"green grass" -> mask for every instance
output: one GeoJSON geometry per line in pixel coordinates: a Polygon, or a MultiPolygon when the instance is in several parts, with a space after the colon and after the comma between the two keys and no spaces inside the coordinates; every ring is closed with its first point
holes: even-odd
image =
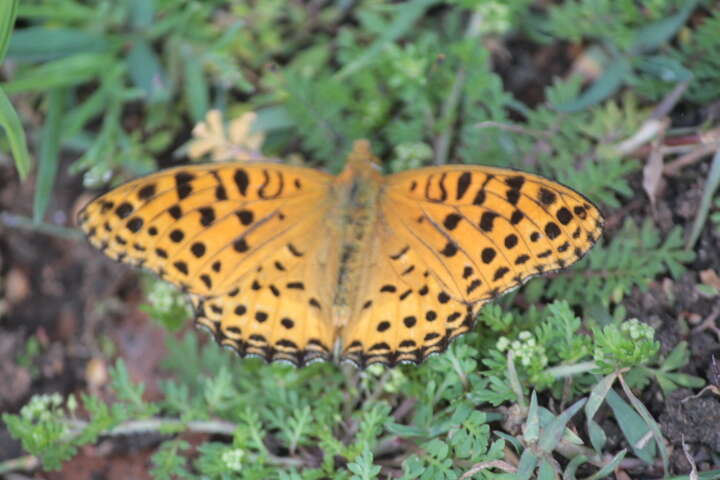
{"type": "MultiPolygon", "coordinates": [[[[40,0],[33,2],[5,2],[0,8],[0,55],[9,67],[0,86],[0,148],[11,153],[21,180],[26,178],[31,167],[25,136],[37,154],[33,218],[18,223],[42,226],[63,154],[74,159],[69,172],[83,177],[86,188],[99,188],[169,165],[184,149],[193,125],[215,107],[229,120],[256,111],[255,131],[265,134],[264,155],[284,157],[301,151],[307,164],[337,173],[353,140],[368,137],[390,172],[434,162],[480,163],[534,170],[576,188],[611,213],[644,193],[635,191],[642,162],[615,147],[640,129],[655,105],[680,83],[687,82],[684,108],[695,109],[720,97],[720,19],[709,1],[655,0],[651,2],[568,0],[562,2],[439,0],[320,2],[317,10],[286,1],[238,2],[173,0],[121,1],[40,0]],[[496,72],[495,63],[518,37],[536,49],[552,48],[564,63],[563,45],[578,46],[599,72],[586,84],[577,76],[549,79],[540,104],[527,106],[496,72]],[[41,130],[25,132],[9,99],[44,116],[41,130]]],[[[556,277],[534,280],[522,290],[527,308],[513,303],[514,294],[481,310],[478,329],[455,342],[447,353],[418,367],[361,371],[319,364],[301,370],[231,357],[210,344],[201,347],[194,334],[177,341],[169,334],[161,401],[143,401],[143,386],[131,382],[121,359],[113,367],[111,389],[116,400],[106,404],[94,395],[34,397],[17,415],[2,415],[12,434],[47,469],[55,469],[100,437],[157,430],[166,434],[151,460],[155,478],[403,479],[511,478],[604,478],[628,458],[667,465],[668,452],[657,423],[638,398],[646,387],[657,385],[665,395],[680,386],[698,388],[704,381],[681,372],[690,359],[684,343],[662,358],[652,328],[629,318],[622,301],[660,277],[679,277],[695,255],[683,245],[681,226],[665,235],[650,221],[627,219],[580,263],[556,277]],[[595,415],[603,405],[623,430],[629,449],[612,449],[595,415]],[[194,446],[174,434],[185,430],[214,434],[213,440],[194,446]],[[510,466],[507,450],[520,460],[510,466]]],[[[154,304],[144,309],[171,330],[186,311],[171,291],[149,285],[154,304]]],[[[705,472],[703,478],[720,478],[717,472],[705,472]]]]}

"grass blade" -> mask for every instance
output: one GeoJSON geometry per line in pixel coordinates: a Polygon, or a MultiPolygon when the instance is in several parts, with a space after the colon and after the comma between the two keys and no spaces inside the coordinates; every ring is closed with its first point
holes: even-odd
{"type": "Polygon", "coordinates": [[[33,208],[33,220],[38,223],[42,221],[48,206],[58,168],[62,110],[64,94],[64,90],[55,89],[48,92],[48,109],[41,136],[38,173],[33,208]]]}
{"type": "Polygon", "coordinates": [[[168,87],[167,76],[156,53],[153,50],[148,42],[139,38],[133,45],[127,56],[127,61],[130,75],[133,81],[134,85],[144,91],[148,102],[151,103],[167,101],[171,94],[168,87]]]}
{"type": "Polygon", "coordinates": [[[205,76],[202,63],[195,55],[191,53],[191,48],[186,49],[184,61],[184,74],[183,83],[185,96],[194,123],[202,122],[209,108],[209,98],[208,94],[209,88],[205,76]]]}
{"type": "Polygon", "coordinates": [[[0,63],[4,58],[10,42],[10,37],[12,33],[16,17],[19,0],[0,1],[0,63]]]}
{"type": "Polygon", "coordinates": [[[672,16],[649,24],[645,27],[641,28],[635,32],[635,40],[631,50],[635,53],[656,49],[660,47],[672,38],[676,33],[685,23],[690,15],[698,4],[698,0],[691,0],[686,2],[679,12],[672,16]]]}
{"type": "Polygon", "coordinates": [[[687,241],[685,246],[687,250],[692,250],[699,237],[706,222],[710,207],[716,191],[720,185],[720,148],[715,153],[711,165],[711,169],[706,181],[700,205],[697,212],[692,228],[691,233],[687,241]]]}
{"type": "Polygon", "coordinates": [[[572,405],[561,414],[554,418],[547,427],[543,429],[543,433],[538,442],[538,447],[541,451],[549,453],[553,451],[562,438],[568,422],[583,406],[587,400],[583,398],[572,405]]]}
{"type": "Polygon", "coordinates": [[[25,180],[28,176],[32,161],[27,147],[27,143],[24,131],[18,115],[4,91],[0,87],[0,125],[5,131],[7,135],[11,151],[20,180],[25,180]]]}
{"type": "Polygon", "coordinates": [[[6,83],[4,87],[7,93],[16,93],[28,91],[47,91],[53,88],[76,85],[90,80],[108,70],[111,66],[112,58],[104,54],[96,53],[83,53],[65,57],[35,66],[22,71],[12,80],[6,83]]]}
{"type": "Polygon", "coordinates": [[[617,57],[587,90],[578,96],[575,100],[562,104],[554,105],[555,109],[560,112],[569,113],[577,112],[605,100],[619,90],[632,73],[631,65],[628,59],[623,57],[617,57]]]}
{"type": "Polygon", "coordinates": [[[81,53],[105,51],[109,46],[108,38],[98,34],[69,28],[57,28],[31,27],[19,30],[15,32],[10,43],[7,55],[15,60],[26,62],[34,62],[47,61],[81,53]]]}
{"type": "Polygon", "coordinates": [[[669,463],[669,453],[659,426],[642,402],[636,397],[627,385],[622,375],[619,375],[619,379],[625,393],[634,408],[643,419],[645,421],[655,440],[662,458],[664,471],[668,473],[669,463]]]}

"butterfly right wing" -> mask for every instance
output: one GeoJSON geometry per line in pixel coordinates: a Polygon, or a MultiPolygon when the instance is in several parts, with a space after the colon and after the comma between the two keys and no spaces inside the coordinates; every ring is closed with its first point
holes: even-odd
{"type": "Polygon", "coordinates": [[[476,314],[483,304],[520,285],[534,276],[566,267],[577,261],[591,248],[602,232],[603,219],[598,209],[580,194],[560,184],[536,175],[506,169],[478,166],[458,165],[417,169],[389,176],[381,199],[377,233],[378,240],[368,263],[373,265],[359,293],[354,319],[342,332],[344,344],[343,358],[362,367],[374,363],[392,366],[398,363],[420,363],[429,356],[444,351],[452,340],[472,328],[476,314]]]}

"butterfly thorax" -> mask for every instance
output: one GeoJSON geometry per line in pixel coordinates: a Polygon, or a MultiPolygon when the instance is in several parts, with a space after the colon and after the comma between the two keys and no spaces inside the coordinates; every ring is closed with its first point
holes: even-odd
{"type": "Polygon", "coordinates": [[[377,226],[378,203],[382,188],[382,177],[377,168],[378,160],[372,155],[367,141],[357,141],[348,159],[345,169],[337,178],[333,186],[336,201],[332,213],[337,221],[329,223],[337,225],[336,244],[329,249],[338,257],[329,262],[330,268],[328,281],[336,286],[333,298],[333,321],[336,326],[343,326],[351,319],[353,306],[358,302],[356,297],[373,266],[367,259],[372,258],[373,240],[377,237],[374,230],[377,226]]]}

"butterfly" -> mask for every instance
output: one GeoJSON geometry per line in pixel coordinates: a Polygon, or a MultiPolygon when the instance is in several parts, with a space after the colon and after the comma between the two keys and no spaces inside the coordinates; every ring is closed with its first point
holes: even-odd
{"type": "Polygon", "coordinates": [[[602,234],[603,218],[598,208],[580,193],[543,177],[514,170],[473,165],[431,166],[383,176],[366,140],[356,141],[342,172],[337,177],[314,169],[268,162],[211,164],[175,167],[126,183],[90,202],[77,217],[91,244],[115,260],[148,269],[189,294],[196,314],[196,324],[210,331],[219,344],[246,356],[301,365],[332,359],[350,362],[361,368],[376,363],[392,366],[403,363],[417,363],[446,350],[452,340],[471,329],[481,306],[535,276],[565,268],[582,258],[602,234]]]}

